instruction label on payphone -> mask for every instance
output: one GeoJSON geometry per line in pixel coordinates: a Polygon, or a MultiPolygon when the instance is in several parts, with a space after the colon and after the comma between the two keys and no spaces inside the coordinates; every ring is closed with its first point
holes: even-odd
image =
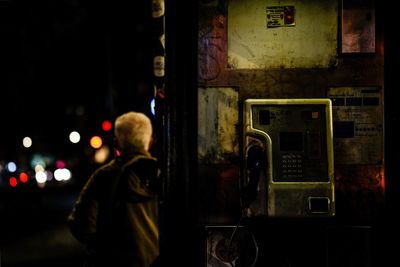
{"type": "Polygon", "coordinates": [[[336,163],[343,164],[382,164],[383,158],[383,114],[382,93],[380,87],[333,87],[328,90],[328,96],[332,101],[334,132],[334,146],[336,158],[336,163]]]}

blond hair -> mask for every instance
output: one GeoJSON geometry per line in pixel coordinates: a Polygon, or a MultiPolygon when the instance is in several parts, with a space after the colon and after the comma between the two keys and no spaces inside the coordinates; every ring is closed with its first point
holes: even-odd
{"type": "Polygon", "coordinates": [[[152,125],[150,120],[145,114],[131,111],[123,114],[116,118],[114,125],[114,132],[115,136],[118,141],[121,151],[143,150],[143,149],[147,151],[149,148],[152,135],[152,125]]]}

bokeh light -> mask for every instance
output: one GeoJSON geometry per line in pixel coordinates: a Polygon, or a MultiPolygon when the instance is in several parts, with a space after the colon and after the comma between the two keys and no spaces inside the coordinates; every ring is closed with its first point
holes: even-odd
{"type": "Polygon", "coordinates": [[[69,138],[70,142],[74,143],[78,143],[80,140],[80,136],[79,132],[75,131],[73,131],[69,134],[69,138]]]}
{"type": "Polygon", "coordinates": [[[108,158],[110,154],[110,150],[108,146],[105,146],[96,151],[94,158],[96,163],[100,163],[100,164],[105,162],[108,158]]]}
{"type": "Polygon", "coordinates": [[[70,180],[71,176],[71,172],[67,169],[65,168],[55,169],[54,176],[55,180],[60,181],[66,181],[70,180]]]}
{"type": "Polygon", "coordinates": [[[16,171],[17,167],[15,162],[9,162],[7,165],[7,170],[12,173],[16,171]]]}
{"type": "Polygon", "coordinates": [[[104,121],[103,121],[102,125],[102,129],[105,131],[110,131],[112,128],[112,123],[110,121],[106,120],[104,121]]]}
{"type": "Polygon", "coordinates": [[[28,148],[32,146],[32,140],[31,138],[27,136],[28,137],[24,137],[22,141],[23,146],[26,148],[28,148]]]}
{"type": "Polygon", "coordinates": [[[35,178],[37,182],[37,183],[41,184],[46,182],[47,180],[47,176],[45,172],[43,171],[38,171],[37,173],[36,171],[35,178]]]}
{"type": "Polygon", "coordinates": [[[33,155],[31,160],[30,163],[31,167],[36,170],[37,166],[39,165],[43,167],[43,170],[46,166],[45,159],[42,155],[38,154],[34,154],[36,155],[33,155]]]}
{"type": "Polygon", "coordinates": [[[155,98],[153,98],[150,103],[151,111],[151,112],[153,115],[154,117],[155,115],[155,98]]]}
{"type": "Polygon", "coordinates": [[[103,143],[102,138],[98,136],[93,136],[90,140],[90,144],[93,148],[97,149],[101,147],[103,143]]]}
{"type": "Polygon", "coordinates": [[[21,172],[19,175],[19,179],[22,183],[26,183],[28,180],[28,174],[24,172],[21,172]]]}
{"type": "Polygon", "coordinates": [[[18,183],[17,179],[14,177],[10,177],[9,179],[9,183],[11,187],[16,187],[18,183]]]}
{"type": "Polygon", "coordinates": [[[61,169],[66,167],[66,165],[65,161],[61,160],[57,160],[55,164],[56,166],[56,168],[61,169]]]}

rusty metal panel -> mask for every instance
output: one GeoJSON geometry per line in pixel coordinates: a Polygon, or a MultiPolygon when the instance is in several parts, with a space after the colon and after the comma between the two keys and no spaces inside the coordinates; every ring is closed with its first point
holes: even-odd
{"type": "Polygon", "coordinates": [[[260,69],[283,68],[322,68],[332,66],[336,61],[337,50],[338,4],[337,0],[322,1],[318,0],[310,0],[291,2],[290,7],[294,9],[294,17],[290,27],[267,27],[268,11],[273,7],[282,7],[282,11],[287,5],[281,1],[275,0],[266,1],[260,0],[243,1],[239,0],[230,0],[228,7],[228,66],[233,69],[260,69]]]}
{"type": "Polygon", "coordinates": [[[372,86],[373,87],[331,87],[328,91],[328,97],[332,100],[333,104],[334,138],[335,162],[342,164],[383,164],[383,104],[381,88],[372,86]]]}

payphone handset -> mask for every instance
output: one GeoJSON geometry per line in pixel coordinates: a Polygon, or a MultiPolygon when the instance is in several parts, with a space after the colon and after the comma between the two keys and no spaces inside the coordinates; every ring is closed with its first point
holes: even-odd
{"type": "Polygon", "coordinates": [[[260,144],[254,143],[248,147],[246,155],[246,161],[245,166],[247,174],[248,179],[246,185],[243,190],[242,195],[242,203],[243,207],[248,208],[257,198],[259,187],[260,179],[263,173],[266,169],[266,162],[267,164],[265,150],[260,144]]]}
{"type": "Polygon", "coordinates": [[[332,106],[330,99],[248,99],[244,101],[243,114],[243,157],[244,162],[242,188],[242,204],[249,216],[292,217],[327,216],[334,216],[335,210],[333,164],[332,106]]]}

